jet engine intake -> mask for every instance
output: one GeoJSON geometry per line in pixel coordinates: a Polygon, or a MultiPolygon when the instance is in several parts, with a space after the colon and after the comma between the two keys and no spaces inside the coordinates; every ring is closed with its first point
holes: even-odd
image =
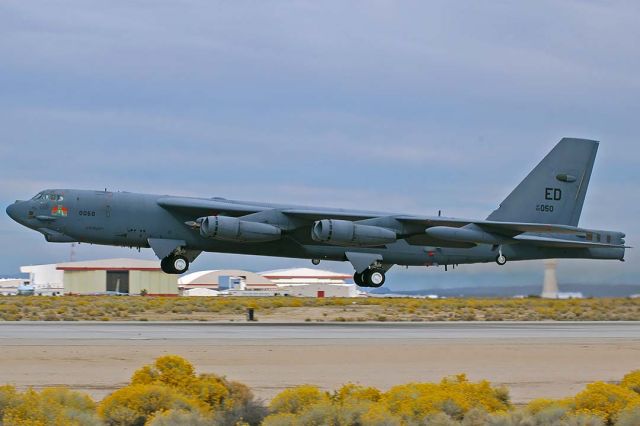
{"type": "Polygon", "coordinates": [[[365,247],[378,246],[395,242],[397,238],[396,232],[382,227],[358,224],[351,221],[342,220],[324,219],[315,222],[312,228],[311,236],[314,241],[342,246],[356,246],[365,247]]]}
{"type": "Polygon", "coordinates": [[[226,241],[237,242],[264,242],[277,240],[281,238],[281,229],[275,226],[268,224],[241,220],[237,218],[225,216],[208,216],[198,220],[200,223],[200,233],[202,237],[226,241]]]}

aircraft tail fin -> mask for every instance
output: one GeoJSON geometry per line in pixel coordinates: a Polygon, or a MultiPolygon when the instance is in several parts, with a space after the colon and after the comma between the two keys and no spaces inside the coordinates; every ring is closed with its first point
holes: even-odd
{"type": "Polygon", "coordinates": [[[598,142],[593,140],[570,138],[563,138],[549,153],[505,199],[498,208],[488,216],[487,220],[517,222],[559,224],[577,226],[579,221],[598,147],[598,142]]]}

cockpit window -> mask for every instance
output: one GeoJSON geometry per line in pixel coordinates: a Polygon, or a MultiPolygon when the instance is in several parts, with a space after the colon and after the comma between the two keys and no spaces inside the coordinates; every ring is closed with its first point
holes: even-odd
{"type": "Polygon", "coordinates": [[[61,201],[64,199],[62,195],[55,194],[49,193],[41,192],[32,198],[32,200],[57,201],[61,201]]]}

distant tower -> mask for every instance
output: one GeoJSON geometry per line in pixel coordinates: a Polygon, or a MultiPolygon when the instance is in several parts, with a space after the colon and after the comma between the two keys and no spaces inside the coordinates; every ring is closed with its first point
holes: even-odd
{"type": "Polygon", "coordinates": [[[75,257],[76,251],[75,252],[76,244],[77,243],[71,243],[70,247],[70,251],[69,258],[70,262],[74,262],[75,261],[75,257]]]}
{"type": "Polygon", "coordinates": [[[557,282],[556,273],[557,261],[554,259],[549,259],[544,262],[545,267],[544,280],[542,292],[541,297],[554,299],[558,298],[559,291],[557,282]]]}

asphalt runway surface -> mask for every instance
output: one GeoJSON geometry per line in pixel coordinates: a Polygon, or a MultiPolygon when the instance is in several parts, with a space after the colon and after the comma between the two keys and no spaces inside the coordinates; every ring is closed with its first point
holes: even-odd
{"type": "Polygon", "coordinates": [[[534,339],[538,338],[553,339],[640,339],[640,322],[461,322],[439,323],[314,323],[310,324],[236,323],[184,323],[166,322],[144,323],[137,322],[123,323],[96,323],[22,322],[18,323],[0,323],[0,342],[15,340],[59,340],[68,341],[88,339],[93,340],[181,340],[185,339],[206,340],[213,339],[214,344],[222,340],[319,339],[423,339],[534,339]]]}
{"type": "Polygon", "coordinates": [[[590,381],[615,381],[631,370],[640,368],[640,322],[541,322],[359,323],[266,324],[262,323],[182,323],[9,322],[0,324],[0,384],[13,383],[20,388],[65,385],[91,393],[97,399],[126,384],[134,370],[164,354],[178,354],[190,360],[199,372],[212,372],[248,384],[259,397],[268,399],[284,388],[310,382],[331,391],[348,381],[383,388],[412,381],[438,381],[444,376],[466,372],[472,380],[486,379],[509,387],[514,401],[520,404],[536,397],[560,397],[574,394],[590,381]]]}

